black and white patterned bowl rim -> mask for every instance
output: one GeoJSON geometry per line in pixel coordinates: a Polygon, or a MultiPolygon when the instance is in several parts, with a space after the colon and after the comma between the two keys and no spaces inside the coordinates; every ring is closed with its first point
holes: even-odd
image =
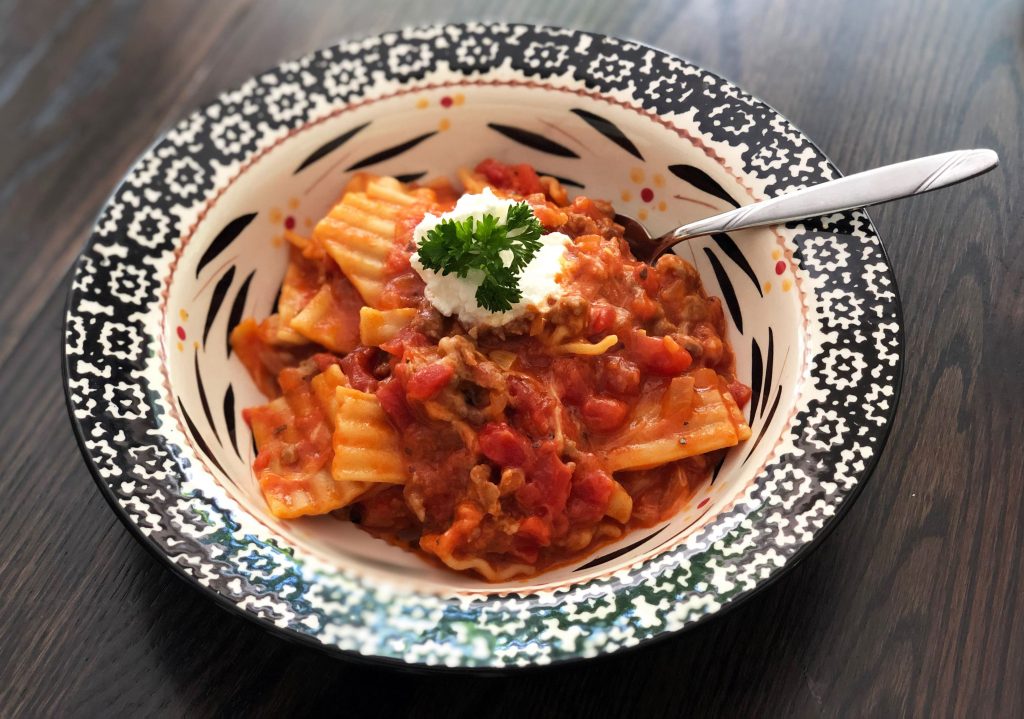
{"type": "MultiPolygon", "coordinates": [[[[861,489],[882,451],[899,394],[903,351],[901,309],[889,262],[865,212],[849,212],[787,226],[797,279],[816,289],[805,297],[807,317],[821,343],[808,357],[803,380],[814,391],[802,392],[780,447],[741,498],[683,545],[624,570],[549,591],[488,596],[445,597],[378,586],[343,568],[314,567],[276,540],[243,529],[230,503],[215,501],[185,481],[196,468],[174,434],[165,432],[157,339],[149,328],[161,300],[161,281],[146,270],[169,256],[207,198],[257,152],[330,109],[396,88],[489,77],[586,89],[676,124],[684,116],[709,146],[728,146],[738,153],[738,173],[758,181],[765,197],[834,177],[838,172],[818,149],[782,116],[726,81],[679,58],[637,43],[589,33],[528,25],[467,23],[406,30],[333,46],[258,76],[181,122],[144,154],[106,204],[75,270],[64,331],[67,403],[84,456],[103,493],[125,523],[154,554],[225,606],[288,638],[355,656],[404,665],[494,669],[549,664],[614,652],[678,631],[737,603],[779,576],[833,527],[861,489]],[[249,120],[233,129],[214,119],[241,115],[249,120]]],[[[766,402],[773,375],[757,355],[752,383],[766,402]]]]}

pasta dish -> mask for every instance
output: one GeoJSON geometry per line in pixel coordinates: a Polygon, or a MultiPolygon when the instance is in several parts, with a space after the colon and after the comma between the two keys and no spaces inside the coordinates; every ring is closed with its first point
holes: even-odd
{"type": "Polygon", "coordinates": [[[581,196],[570,199],[561,184],[526,165],[509,165],[488,159],[458,174],[463,193],[444,180],[417,186],[386,177],[357,174],[308,237],[289,230],[289,262],[274,313],[261,320],[246,318],[231,333],[232,346],[268,402],[243,411],[258,448],[253,470],[271,512],[282,519],[331,513],[379,537],[458,571],[473,571],[491,582],[530,576],[582,556],[636,527],[657,523],[684,505],[731,447],[751,436],[741,411],[751,391],[737,379],[720,299],[708,296],[693,265],[670,253],[651,266],[632,258],[610,203],[581,196]]]}

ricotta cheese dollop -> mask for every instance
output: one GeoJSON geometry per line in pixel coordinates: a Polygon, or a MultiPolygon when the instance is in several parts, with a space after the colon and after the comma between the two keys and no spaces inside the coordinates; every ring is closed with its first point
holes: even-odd
{"type": "MultiPolygon", "coordinates": [[[[466,325],[500,326],[522,316],[531,308],[542,309],[560,296],[564,290],[557,280],[563,268],[563,260],[570,238],[564,234],[555,232],[541,235],[541,247],[519,275],[518,285],[523,297],[505,312],[492,312],[478,305],[475,294],[484,277],[482,270],[471,269],[464,278],[453,273],[445,276],[423,266],[417,252],[412,255],[410,263],[426,284],[425,296],[441,314],[456,317],[466,325]]],[[[462,195],[452,210],[438,216],[428,213],[414,229],[413,236],[414,244],[418,247],[428,232],[444,220],[463,221],[472,216],[478,222],[486,213],[503,220],[516,201],[496,197],[488,187],[482,193],[462,195]]],[[[507,250],[500,256],[507,267],[512,263],[512,253],[507,250]]]]}

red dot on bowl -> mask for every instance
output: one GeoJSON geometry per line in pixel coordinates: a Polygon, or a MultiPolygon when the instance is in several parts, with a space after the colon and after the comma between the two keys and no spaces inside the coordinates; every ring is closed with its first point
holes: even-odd
{"type": "Polygon", "coordinates": [[[296,222],[294,216],[287,216],[284,221],[284,225],[286,229],[291,230],[295,227],[296,222]]]}
{"type": "Polygon", "coordinates": [[[453,103],[452,97],[447,96],[441,97],[440,103],[444,108],[450,107],[453,103]]]}
{"type": "Polygon", "coordinates": [[[654,199],[654,194],[652,189],[646,187],[641,190],[640,195],[641,199],[645,202],[650,202],[654,199]]]}
{"type": "Polygon", "coordinates": [[[710,498],[705,497],[697,506],[698,509],[702,508],[705,506],[709,503],[710,499],[710,498]]]}
{"type": "Polygon", "coordinates": [[[779,260],[775,266],[775,270],[776,274],[781,275],[785,272],[786,266],[785,261],[779,260]]]}
{"type": "Polygon", "coordinates": [[[186,334],[184,328],[181,326],[177,326],[176,333],[179,339],[183,341],[186,339],[186,334]]]}

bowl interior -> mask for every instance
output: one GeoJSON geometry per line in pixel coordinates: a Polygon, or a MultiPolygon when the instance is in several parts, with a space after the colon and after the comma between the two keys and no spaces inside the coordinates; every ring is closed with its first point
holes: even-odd
{"type": "MultiPolygon", "coordinates": [[[[210,202],[180,246],[166,289],[161,318],[165,378],[181,425],[203,465],[188,471],[208,471],[236,503],[298,553],[394,583],[442,593],[515,592],[570,584],[614,572],[681,545],[740,497],[773,453],[799,393],[805,346],[804,289],[795,276],[787,230],[752,230],[689,241],[677,251],[698,268],[708,292],[723,298],[739,375],[755,392],[746,410],[753,438],[730,452],[721,467],[679,514],[652,528],[634,531],[583,559],[528,580],[495,585],[433,567],[417,557],[377,540],[350,524],[327,517],[282,521],[269,514],[250,467],[255,447],[240,410],[264,401],[228,345],[229,330],[243,317],[271,314],[286,265],[285,227],[307,234],[338,196],[349,175],[358,170],[413,179],[447,176],[488,156],[535,165],[541,173],[560,177],[571,193],[612,200],[617,210],[643,219],[654,233],[758,199],[758,185],[732,168],[741,166],[728,147],[712,147],[642,111],[584,93],[506,83],[468,82],[400,93],[344,108],[315,123],[293,130],[249,163],[210,202]]],[[[240,117],[217,117],[214,135],[232,143],[248,130],[240,117]]]]}

